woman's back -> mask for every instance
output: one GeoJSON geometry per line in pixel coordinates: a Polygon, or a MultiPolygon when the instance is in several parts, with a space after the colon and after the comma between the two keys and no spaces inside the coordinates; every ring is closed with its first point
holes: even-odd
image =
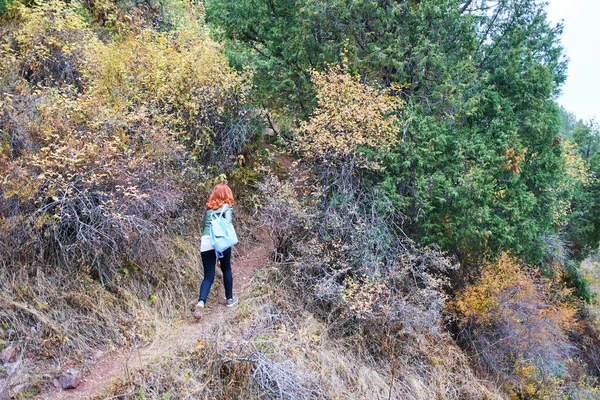
{"type": "Polygon", "coordinates": [[[223,213],[223,217],[224,217],[230,222],[232,222],[232,215],[233,207],[225,203],[217,210],[207,209],[204,214],[203,223],[203,227],[202,236],[210,235],[210,221],[223,213]]]}

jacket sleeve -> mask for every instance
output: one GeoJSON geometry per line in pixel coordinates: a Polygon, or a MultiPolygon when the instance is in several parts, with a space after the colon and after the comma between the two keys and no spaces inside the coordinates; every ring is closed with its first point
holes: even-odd
{"type": "Polygon", "coordinates": [[[208,210],[205,210],[203,216],[201,230],[202,234],[203,233],[206,227],[207,219],[208,210]]]}
{"type": "Polygon", "coordinates": [[[233,207],[231,206],[229,206],[225,212],[225,217],[228,222],[232,223],[232,219],[233,207]]]}

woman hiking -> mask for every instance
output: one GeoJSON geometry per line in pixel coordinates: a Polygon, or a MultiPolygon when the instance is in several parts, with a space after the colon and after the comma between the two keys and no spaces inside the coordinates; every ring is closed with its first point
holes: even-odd
{"type": "Polygon", "coordinates": [[[203,230],[201,240],[201,255],[204,272],[204,277],[200,289],[199,300],[193,313],[194,319],[201,319],[209,292],[215,278],[216,262],[218,258],[223,277],[226,299],[226,307],[232,307],[238,302],[238,298],[233,296],[233,280],[231,266],[231,246],[222,252],[222,258],[217,257],[217,254],[212,244],[210,235],[211,221],[215,218],[226,218],[230,223],[232,220],[232,213],[235,202],[230,187],[225,184],[220,184],[215,186],[206,204],[206,209],[203,220],[203,230]]]}

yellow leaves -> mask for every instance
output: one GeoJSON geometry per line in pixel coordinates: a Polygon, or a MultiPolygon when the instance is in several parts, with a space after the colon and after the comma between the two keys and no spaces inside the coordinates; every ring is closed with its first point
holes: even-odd
{"type": "Polygon", "coordinates": [[[539,281],[533,270],[529,271],[523,267],[508,253],[502,253],[495,263],[485,267],[479,282],[464,289],[452,304],[462,317],[463,321],[473,320],[480,324],[488,324],[496,322],[504,318],[510,318],[517,322],[521,322],[520,319],[511,307],[521,302],[533,307],[536,313],[535,317],[548,318],[561,327],[568,329],[572,328],[575,310],[569,305],[560,301],[551,302],[549,297],[548,282],[539,281]],[[552,304],[551,313],[547,307],[548,304],[552,304]]]}
{"type": "Polygon", "coordinates": [[[527,147],[521,150],[517,150],[515,147],[505,149],[505,154],[506,159],[503,165],[503,169],[512,171],[513,174],[516,175],[521,173],[521,164],[524,160],[527,152],[527,147]]]}
{"type": "Polygon", "coordinates": [[[155,294],[151,294],[153,295],[150,295],[147,301],[147,303],[150,305],[155,305],[158,299],[156,295],[155,294]]]}
{"type": "Polygon", "coordinates": [[[342,290],[342,297],[348,308],[351,313],[360,317],[366,317],[377,311],[382,303],[381,299],[387,296],[391,290],[382,282],[372,279],[367,276],[362,276],[357,278],[348,277],[344,282],[344,286],[342,290]]]}
{"type": "Polygon", "coordinates": [[[522,350],[527,351],[541,343],[559,341],[566,331],[575,328],[575,309],[564,300],[570,295],[570,290],[554,286],[562,284],[543,279],[535,270],[522,266],[509,253],[503,253],[496,262],[485,266],[480,281],[462,290],[451,304],[459,316],[463,325],[474,324],[480,334],[493,335],[489,330],[500,329],[506,340],[514,342],[508,351],[522,350]]]}
{"type": "Polygon", "coordinates": [[[585,161],[579,154],[576,147],[576,144],[568,140],[561,142],[563,148],[562,155],[564,160],[565,172],[562,179],[553,187],[548,188],[547,190],[564,197],[556,201],[553,205],[553,221],[556,226],[565,226],[568,222],[568,217],[571,212],[571,204],[574,194],[579,188],[587,186],[591,184],[595,178],[585,161]]]}
{"type": "Polygon", "coordinates": [[[397,113],[402,105],[402,101],[391,94],[391,89],[378,89],[362,82],[348,73],[341,67],[335,66],[324,72],[313,71],[311,75],[317,90],[318,105],[308,122],[302,122],[298,130],[299,137],[297,144],[299,148],[306,156],[327,162],[346,162],[357,159],[357,149],[361,146],[379,150],[385,150],[396,143],[400,123],[397,113]]]}
{"type": "Polygon", "coordinates": [[[575,309],[568,301],[571,295],[571,290],[563,287],[560,277],[553,281],[544,278],[534,269],[523,266],[509,254],[503,252],[495,262],[485,266],[478,282],[462,290],[450,304],[464,329],[470,330],[468,339],[476,350],[497,372],[510,370],[510,379],[506,381],[506,388],[514,398],[528,397],[535,393],[540,393],[540,389],[553,387],[552,380],[559,379],[563,372],[559,369],[547,366],[570,361],[568,355],[570,347],[568,336],[569,332],[577,327],[575,309]]]}
{"type": "Polygon", "coordinates": [[[20,45],[20,50],[32,76],[44,76],[48,69],[46,62],[55,57],[58,51],[69,60],[67,62],[77,63],[83,48],[95,41],[95,37],[83,19],[79,9],[81,3],[75,2],[68,3],[58,0],[52,0],[38,3],[33,7],[23,4],[17,8],[22,21],[14,37],[20,45]]]}
{"type": "Polygon", "coordinates": [[[102,99],[115,115],[127,114],[132,109],[139,110],[138,115],[161,124],[177,135],[193,153],[202,153],[208,147],[222,125],[223,116],[232,108],[243,102],[247,87],[244,76],[236,73],[228,67],[226,59],[220,53],[216,44],[207,37],[186,29],[168,33],[160,33],[147,29],[118,42],[105,44],[98,42],[88,47],[82,73],[89,86],[88,97],[91,101],[102,99]]]}
{"type": "Polygon", "coordinates": [[[576,144],[568,140],[563,143],[563,155],[566,165],[566,174],[571,179],[566,185],[574,186],[578,184],[586,185],[590,184],[593,178],[593,174],[583,159],[578,153],[576,148],[576,144]]]}

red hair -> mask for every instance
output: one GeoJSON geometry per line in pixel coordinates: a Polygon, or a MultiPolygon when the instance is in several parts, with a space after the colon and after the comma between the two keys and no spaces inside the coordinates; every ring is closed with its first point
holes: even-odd
{"type": "Polygon", "coordinates": [[[232,192],[230,188],[227,184],[217,184],[214,188],[209,199],[206,204],[206,209],[210,209],[214,210],[218,209],[224,205],[222,204],[228,204],[234,206],[235,202],[234,201],[232,192]]]}

